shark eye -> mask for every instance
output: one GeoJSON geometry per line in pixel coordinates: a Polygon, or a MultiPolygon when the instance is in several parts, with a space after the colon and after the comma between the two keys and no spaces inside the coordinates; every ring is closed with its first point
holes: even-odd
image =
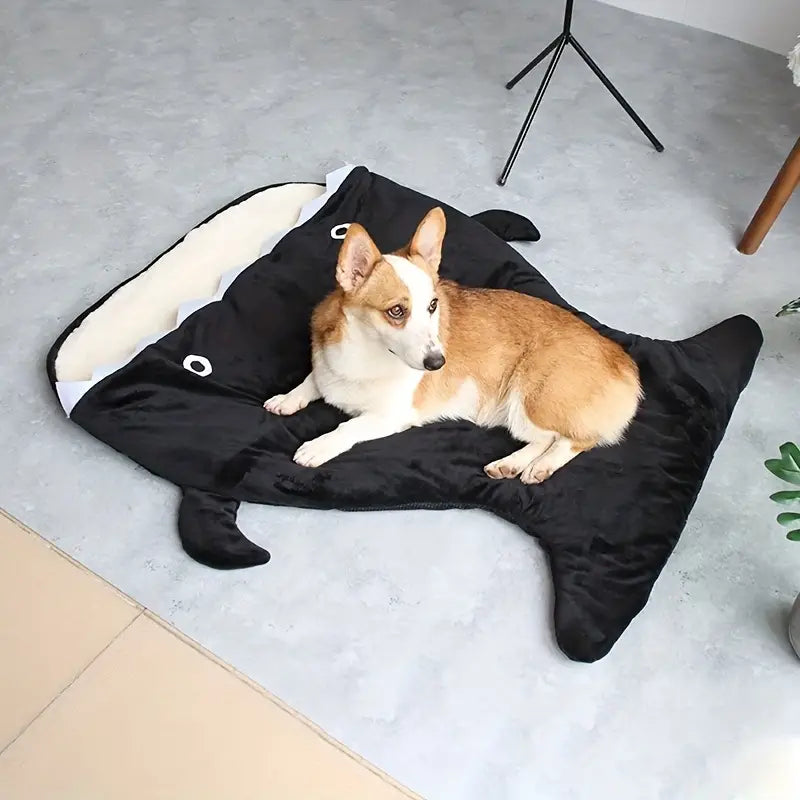
{"type": "Polygon", "coordinates": [[[399,320],[403,318],[405,314],[405,312],[402,306],[398,304],[391,307],[385,312],[389,317],[395,320],[399,320]]]}
{"type": "Polygon", "coordinates": [[[185,369],[198,375],[204,377],[211,374],[213,370],[210,361],[206,357],[192,354],[187,356],[184,360],[182,365],[185,369]]]}
{"type": "Polygon", "coordinates": [[[428,312],[432,315],[436,310],[438,306],[438,298],[434,297],[431,301],[428,307],[428,312]]]}

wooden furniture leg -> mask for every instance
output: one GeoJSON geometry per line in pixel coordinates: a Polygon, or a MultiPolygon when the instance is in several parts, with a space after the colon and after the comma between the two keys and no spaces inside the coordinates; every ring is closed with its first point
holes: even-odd
{"type": "Polygon", "coordinates": [[[738,251],[749,256],[756,252],[782,209],[797,186],[800,182],[800,137],[798,139],[748,226],[738,245],[738,251]]]}

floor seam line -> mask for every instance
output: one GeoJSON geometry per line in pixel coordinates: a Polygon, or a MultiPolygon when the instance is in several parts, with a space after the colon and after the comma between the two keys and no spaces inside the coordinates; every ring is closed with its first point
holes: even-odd
{"type": "Polygon", "coordinates": [[[0,759],[8,749],[27,732],[32,725],[66,692],[75,684],[75,682],[129,629],[132,624],[144,614],[144,609],[139,608],[135,616],[107,642],[105,646],[88,662],[73,677],[33,718],[29,720],[17,734],[4,746],[0,750],[0,759]]]}
{"type": "Polygon", "coordinates": [[[153,611],[135,600],[117,587],[63,551],[56,545],[1,507],[0,515],[30,535],[40,540],[46,547],[82,572],[97,579],[135,607],[137,613],[53,698],[4,746],[0,748],[0,757],[59,699],[130,626],[142,616],[156,623],[183,644],[187,645],[206,659],[218,665],[242,683],[308,729],[351,761],[366,769],[383,783],[390,786],[412,800],[419,800],[420,796],[381,770],[359,754],[351,750],[311,720],[273,694],[269,690],[222,659],[216,654],[205,648],[189,636],[183,633],[153,611]]]}
{"type": "Polygon", "coordinates": [[[41,533],[12,515],[4,508],[0,506],[0,515],[13,525],[20,528],[23,532],[40,541],[42,545],[84,574],[88,575],[102,584],[114,593],[118,598],[123,599],[135,607],[140,612],[144,611],[144,606],[107,579],[103,577],[76,558],[70,555],[64,550],[41,533]]]}
{"type": "Polygon", "coordinates": [[[358,765],[366,769],[385,784],[395,789],[411,800],[422,800],[422,797],[403,785],[359,754],[350,749],[311,720],[273,694],[265,687],[223,660],[211,651],[206,649],[186,634],[180,631],[151,610],[145,608],[143,612],[147,619],[156,623],[179,641],[194,650],[201,656],[222,668],[250,689],[258,694],[280,710],[286,713],[332,747],[358,765]]]}

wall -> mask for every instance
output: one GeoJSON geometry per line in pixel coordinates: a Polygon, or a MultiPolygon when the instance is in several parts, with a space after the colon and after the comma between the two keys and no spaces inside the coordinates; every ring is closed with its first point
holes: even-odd
{"type": "Polygon", "coordinates": [[[787,53],[794,45],[800,32],[800,0],[600,0],[605,3],[640,13],[662,18],[718,33],[783,54],[787,53]]]}

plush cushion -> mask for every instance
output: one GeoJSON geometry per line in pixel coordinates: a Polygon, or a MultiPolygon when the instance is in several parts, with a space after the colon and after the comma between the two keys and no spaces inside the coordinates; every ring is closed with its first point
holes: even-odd
{"type": "MultiPolygon", "coordinates": [[[[538,271],[502,239],[537,239],[538,231],[523,218],[494,211],[475,219],[360,167],[336,174],[325,194],[308,201],[294,229],[272,236],[261,257],[224,275],[216,295],[181,308],[178,327],[149,339],[118,365],[98,365],[78,382],[59,375],[58,354],[80,330],[91,333],[90,321],[109,296],[72,324],[54,345],[48,358],[48,373],[73,421],[148,469],[183,488],[178,531],[188,554],[219,569],[265,564],[270,554],[244,537],[235,524],[240,501],[342,510],[475,508],[494,513],[539,539],[549,556],[555,592],[555,631],[560,648],[573,660],[592,661],[604,656],[643,606],[680,535],[741,391],[748,380],[763,338],[756,323],[743,315],[729,319],[691,338],[674,343],[620,332],[578,314],[596,329],[623,345],[638,363],[646,397],[623,443],[582,454],[540,486],[487,478],[482,466],[518,447],[505,429],[481,429],[467,422],[439,423],[360,445],[315,470],[296,465],[291,457],[301,443],[334,428],[345,416],[320,401],[291,417],[277,417],[263,411],[263,400],[297,385],[310,370],[309,318],[315,305],[333,288],[337,252],[347,223],[361,222],[385,253],[405,243],[424,214],[437,203],[445,208],[448,227],[440,273],[465,285],[513,289],[571,309],[538,271]]],[[[225,235],[225,215],[258,196],[255,192],[209,220],[225,235]]]]}

